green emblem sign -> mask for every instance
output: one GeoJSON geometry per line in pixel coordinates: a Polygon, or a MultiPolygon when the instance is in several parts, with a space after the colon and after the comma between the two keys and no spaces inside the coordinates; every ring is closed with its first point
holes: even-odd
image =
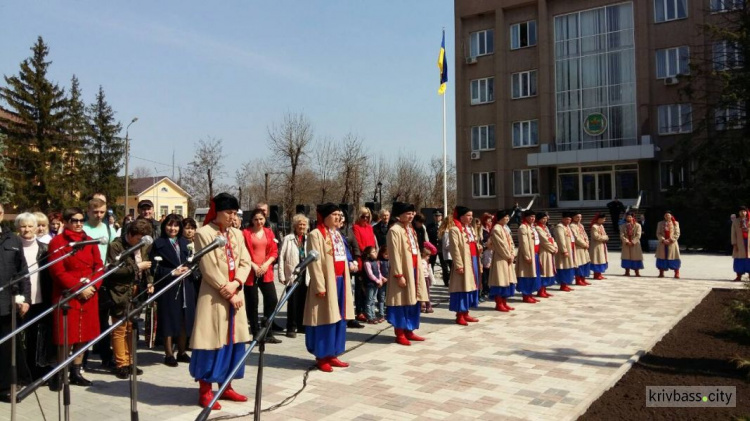
{"type": "Polygon", "coordinates": [[[586,133],[590,136],[598,136],[603,134],[607,129],[607,120],[605,116],[601,113],[593,113],[588,115],[585,119],[583,123],[583,128],[586,133]]]}

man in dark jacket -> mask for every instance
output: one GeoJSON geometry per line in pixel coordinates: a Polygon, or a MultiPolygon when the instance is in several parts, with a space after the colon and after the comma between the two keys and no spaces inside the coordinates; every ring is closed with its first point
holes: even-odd
{"type": "Polygon", "coordinates": [[[429,242],[433,244],[438,250],[437,254],[430,257],[429,262],[434,271],[434,266],[438,257],[442,261],[442,239],[440,239],[438,233],[440,224],[442,223],[443,215],[441,211],[437,210],[433,213],[433,222],[426,225],[427,234],[429,242]]]}
{"type": "Polygon", "coordinates": [[[611,222],[616,232],[620,232],[619,231],[620,216],[626,209],[623,203],[616,197],[612,201],[607,204],[611,218],[611,222]]]}
{"type": "MultiPolygon", "coordinates": [[[[3,231],[0,235],[0,286],[7,286],[15,279],[28,273],[28,267],[24,256],[22,244],[20,238],[11,232],[3,231]]],[[[11,311],[16,312],[17,322],[29,310],[31,301],[31,282],[27,276],[23,281],[17,284],[17,288],[8,288],[0,292],[0,337],[4,337],[11,332],[11,311]],[[24,303],[17,303],[13,293],[13,289],[24,298],[24,303]]],[[[11,341],[7,341],[0,346],[0,401],[10,402],[11,370],[11,341]]],[[[16,357],[16,367],[26,367],[22,343],[17,336],[16,357]]],[[[2,208],[0,208],[0,221],[3,215],[2,208]]]]}
{"type": "Polygon", "coordinates": [[[382,247],[386,245],[386,238],[389,227],[390,212],[386,209],[382,209],[379,213],[379,222],[373,226],[373,230],[378,244],[378,247],[382,247]]]}

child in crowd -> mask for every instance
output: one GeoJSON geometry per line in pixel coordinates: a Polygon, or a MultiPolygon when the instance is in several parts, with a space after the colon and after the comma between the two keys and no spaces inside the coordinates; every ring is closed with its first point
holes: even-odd
{"type": "Polygon", "coordinates": [[[377,250],[375,247],[369,246],[364,249],[362,254],[364,262],[364,267],[367,279],[366,288],[367,295],[367,300],[365,312],[368,324],[377,324],[385,320],[382,317],[383,312],[384,300],[381,300],[380,307],[381,318],[375,318],[375,304],[381,291],[386,291],[383,287],[387,280],[381,273],[377,250]]]}
{"type": "MultiPolygon", "coordinates": [[[[430,256],[433,254],[427,247],[421,249],[421,262],[427,288],[428,301],[421,303],[421,313],[433,313],[434,311],[432,307],[430,291],[431,287],[434,282],[434,276],[431,265],[429,263],[430,256]]],[[[430,245],[433,249],[435,247],[430,245]]],[[[427,245],[428,243],[424,243],[427,245]]]]}
{"type": "MultiPolygon", "coordinates": [[[[377,256],[381,276],[388,280],[390,268],[389,257],[386,245],[382,245],[378,251],[378,258],[377,256]]],[[[379,313],[378,322],[381,323],[385,321],[385,307],[386,291],[387,285],[384,280],[383,286],[379,290],[377,296],[377,300],[379,313]]]]}

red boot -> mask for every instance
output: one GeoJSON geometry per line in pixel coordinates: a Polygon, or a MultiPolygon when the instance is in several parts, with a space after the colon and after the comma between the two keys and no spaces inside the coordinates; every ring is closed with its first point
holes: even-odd
{"type": "Polygon", "coordinates": [[[680,270],[678,269],[676,270],[675,271],[674,278],[676,279],[680,279],[680,270]]]}
{"type": "Polygon", "coordinates": [[[502,298],[498,296],[495,297],[495,302],[496,306],[495,309],[496,311],[505,312],[510,311],[503,305],[502,298]]]}
{"type": "Polygon", "coordinates": [[[546,287],[541,288],[543,289],[545,297],[548,298],[553,297],[553,295],[547,292],[547,291],[546,287]]]}
{"type": "Polygon", "coordinates": [[[505,308],[511,311],[515,310],[515,308],[511,307],[507,304],[507,300],[506,298],[502,298],[502,303],[505,308]]]}
{"type": "Polygon", "coordinates": [[[327,372],[333,372],[333,369],[327,358],[322,358],[324,359],[316,359],[316,365],[320,371],[327,372]]]}
{"type": "Polygon", "coordinates": [[[425,341],[425,338],[417,335],[412,331],[408,330],[405,330],[405,338],[411,341],[425,341]]]}
{"type": "Polygon", "coordinates": [[[736,278],[732,281],[737,282],[741,282],[742,278],[742,274],[741,273],[737,273],[737,274],[736,278]]]}
{"type": "MultiPolygon", "coordinates": [[[[211,388],[212,386],[210,382],[199,381],[199,405],[204,408],[206,408],[213,398],[213,394],[211,388]]],[[[221,410],[221,405],[217,402],[213,405],[212,410],[221,410]]]]}
{"type": "Polygon", "coordinates": [[[560,289],[561,291],[568,292],[574,291],[574,290],[570,288],[567,284],[561,284],[560,289]]]}
{"type": "Polygon", "coordinates": [[[460,325],[467,326],[468,324],[466,320],[465,319],[463,312],[457,312],[456,317],[456,323],[460,325]]]}
{"type": "Polygon", "coordinates": [[[394,328],[396,336],[395,342],[398,344],[406,346],[410,346],[411,342],[407,339],[405,335],[405,331],[402,329],[394,328]]]}
{"type": "Polygon", "coordinates": [[[350,366],[351,365],[340,360],[336,357],[335,356],[333,357],[329,357],[327,361],[332,367],[345,368],[350,366]]]}
{"type": "Polygon", "coordinates": [[[584,285],[584,286],[588,286],[591,285],[586,279],[585,277],[581,276],[580,278],[581,280],[584,285]]]}
{"type": "Polygon", "coordinates": [[[664,278],[664,270],[659,270],[659,273],[658,278],[664,278]]]}
{"type": "Polygon", "coordinates": [[[575,285],[580,286],[586,286],[586,284],[584,280],[579,276],[575,276],[575,285]]]}
{"type": "Polygon", "coordinates": [[[468,310],[467,312],[464,312],[464,317],[465,321],[470,322],[479,322],[479,319],[473,317],[469,315],[469,314],[468,310]]]}
{"type": "Polygon", "coordinates": [[[626,269],[624,276],[629,277],[630,275],[630,269],[626,269]]]}
{"type": "Polygon", "coordinates": [[[541,287],[537,293],[537,296],[543,298],[548,298],[548,297],[546,293],[545,287],[541,287]]]}
{"type": "Polygon", "coordinates": [[[641,277],[640,273],[638,269],[636,269],[635,272],[635,277],[641,277]]]}
{"type": "Polygon", "coordinates": [[[525,303],[537,303],[537,299],[536,301],[531,295],[523,295],[523,297],[522,301],[525,303]]]}
{"type": "Polygon", "coordinates": [[[236,402],[245,402],[249,399],[247,397],[236,392],[232,387],[230,382],[227,388],[221,396],[220,399],[228,400],[236,402]]]}

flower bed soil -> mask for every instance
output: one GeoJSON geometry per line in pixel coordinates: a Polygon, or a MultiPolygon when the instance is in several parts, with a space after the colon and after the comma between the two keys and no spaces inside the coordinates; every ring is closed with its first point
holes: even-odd
{"type": "Polygon", "coordinates": [[[750,382],[745,371],[739,370],[730,359],[739,356],[750,360],[750,343],[733,337],[727,330],[727,318],[728,304],[739,296],[748,292],[740,290],[713,290],[698,306],[675,326],[650,352],[645,355],[610,389],[603,394],[579,419],[584,420],[722,420],[750,417],[750,382]],[[646,386],[736,386],[738,405],[734,408],[646,408],[646,386]]]}

